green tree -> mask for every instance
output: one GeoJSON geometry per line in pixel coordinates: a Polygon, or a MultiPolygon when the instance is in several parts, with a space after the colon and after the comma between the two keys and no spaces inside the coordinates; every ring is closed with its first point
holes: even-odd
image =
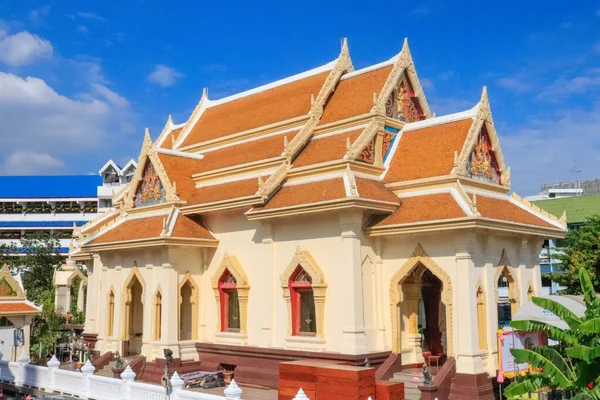
{"type": "Polygon", "coordinates": [[[60,243],[57,237],[45,232],[39,232],[22,239],[22,245],[25,250],[24,258],[18,260],[17,270],[21,273],[24,287],[27,292],[28,299],[42,306],[43,311],[33,319],[30,340],[32,345],[30,350],[32,354],[46,356],[53,354],[55,345],[62,334],[62,318],[55,313],[54,296],[55,298],[53,279],[55,270],[60,266],[62,259],[60,252],[60,243]]]}
{"type": "Polygon", "coordinates": [[[547,298],[534,297],[533,302],[540,307],[553,313],[562,319],[568,327],[563,329],[538,321],[512,321],[510,326],[519,331],[532,331],[543,332],[550,338],[559,342],[558,346],[541,346],[530,350],[524,349],[511,349],[517,363],[523,363],[527,362],[535,369],[541,369],[541,372],[528,373],[524,377],[519,377],[506,388],[504,394],[509,398],[533,392],[545,388],[571,390],[575,395],[574,400],[600,400],[600,300],[597,296],[589,274],[585,268],[579,268],[580,288],[584,295],[586,310],[583,316],[579,317],[561,304],[547,298]]]}
{"type": "Polygon", "coordinates": [[[53,282],[54,272],[60,265],[63,259],[60,253],[60,243],[57,237],[47,232],[38,232],[21,240],[25,253],[22,262],[22,266],[18,267],[22,275],[24,287],[27,291],[30,300],[42,303],[47,291],[53,291],[54,287],[53,282]]]}
{"type": "Polygon", "coordinates": [[[582,267],[587,270],[590,276],[593,285],[597,291],[600,291],[600,215],[595,215],[586,219],[586,222],[578,229],[569,231],[566,235],[565,242],[567,245],[554,255],[562,263],[557,267],[561,272],[548,275],[552,280],[567,288],[563,290],[563,294],[582,294],[581,289],[579,275],[579,271],[582,267]]]}

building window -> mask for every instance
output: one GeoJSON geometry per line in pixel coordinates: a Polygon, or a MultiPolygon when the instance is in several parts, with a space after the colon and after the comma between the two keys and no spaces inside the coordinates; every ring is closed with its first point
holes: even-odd
{"type": "Polygon", "coordinates": [[[219,289],[221,313],[221,332],[240,332],[240,308],[239,297],[237,287],[237,282],[234,276],[226,269],[220,278],[218,287],[219,289]]]}
{"type": "Polygon", "coordinates": [[[111,289],[111,291],[109,294],[108,304],[107,323],[107,334],[108,338],[113,336],[114,322],[114,312],[115,298],[114,293],[111,289]]]}
{"type": "Polygon", "coordinates": [[[290,293],[292,305],[292,331],[293,335],[316,335],[317,330],[316,323],[316,314],[314,296],[312,285],[312,277],[304,270],[299,266],[292,276],[289,283],[290,293]]]}
{"type": "Polygon", "coordinates": [[[10,327],[14,326],[12,322],[5,317],[1,317],[0,320],[0,327],[10,327]]]}

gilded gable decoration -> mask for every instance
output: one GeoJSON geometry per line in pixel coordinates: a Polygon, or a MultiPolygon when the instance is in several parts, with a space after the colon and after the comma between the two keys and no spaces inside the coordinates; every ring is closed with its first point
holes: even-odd
{"type": "Polygon", "coordinates": [[[452,171],[452,174],[459,175],[505,186],[510,188],[510,169],[506,167],[500,147],[499,141],[493,120],[487,94],[487,90],[484,86],[481,99],[477,106],[476,112],[473,118],[473,123],[469,131],[464,145],[452,171]]]}
{"type": "Polygon", "coordinates": [[[497,184],[501,184],[500,174],[494,154],[491,149],[491,144],[484,128],[479,136],[477,144],[471,153],[467,162],[466,169],[466,176],[469,177],[497,184]]]}
{"type": "Polygon", "coordinates": [[[385,160],[388,154],[388,152],[397,134],[397,130],[395,128],[385,127],[384,132],[382,147],[382,155],[384,159],[385,160]]]}
{"type": "Polygon", "coordinates": [[[359,155],[358,160],[369,164],[373,164],[375,160],[375,144],[376,138],[373,138],[367,145],[363,150],[361,154],[359,155]]]}
{"type": "Polygon", "coordinates": [[[165,190],[152,164],[148,162],[144,168],[143,177],[136,191],[134,203],[135,207],[139,207],[157,204],[166,202],[165,197],[166,197],[165,190]]]}
{"type": "Polygon", "coordinates": [[[134,175],[129,187],[124,203],[124,209],[127,210],[133,208],[172,202],[179,201],[176,191],[176,185],[171,183],[153,144],[148,129],[146,129],[142,148],[134,175]]]}

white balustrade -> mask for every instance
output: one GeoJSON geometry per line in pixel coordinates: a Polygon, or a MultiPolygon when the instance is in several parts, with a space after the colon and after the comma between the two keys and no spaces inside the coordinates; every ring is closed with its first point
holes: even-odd
{"type": "MultiPolygon", "coordinates": [[[[47,367],[28,364],[30,360],[28,355],[23,354],[16,363],[0,360],[0,380],[19,386],[29,386],[41,389],[49,393],[56,392],[77,396],[83,399],[108,400],[164,400],[166,396],[166,389],[159,385],[135,381],[135,372],[128,366],[123,372],[120,379],[94,375],[95,368],[89,361],[81,368],[81,372],[60,369],[60,362],[54,357],[49,361],[47,367]]],[[[224,391],[225,396],[209,394],[187,390],[183,388],[184,382],[176,371],[171,378],[172,391],[170,400],[241,400],[242,391],[234,380],[224,391]]]]}
{"type": "Polygon", "coordinates": [[[293,400],[310,400],[306,395],[301,388],[300,388],[293,400]]]}

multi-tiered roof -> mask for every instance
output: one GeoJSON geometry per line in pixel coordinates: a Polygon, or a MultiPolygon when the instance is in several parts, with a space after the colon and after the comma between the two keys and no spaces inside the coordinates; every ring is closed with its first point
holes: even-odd
{"type": "Polygon", "coordinates": [[[228,209],[241,210],[251,221],[351,208],[364,210],[370,218],[364,229],[367,235],[386,235],[431,230],[479,227],[556,236],[563,235],[564,223],[514,195],[510,197],[510,171],[504,164],[485,89],[479,103],[468,111],[439,117],[432,116],[406,42],[398,55],[387,61],[354,71],[346,41],[337,59],[321,67],[251,90],[218,100],[209,100],[206,89],[192,114],[184,124],[175,125],[170,117],[158,139],[153,143],[147,130],[135,175],[130,185],[115,197],[117,210],[80,229],[76,253],[102,249],[175,243],[203,246],[216,246],[218,241],[201,220],[202,215],[228,209]]]}

